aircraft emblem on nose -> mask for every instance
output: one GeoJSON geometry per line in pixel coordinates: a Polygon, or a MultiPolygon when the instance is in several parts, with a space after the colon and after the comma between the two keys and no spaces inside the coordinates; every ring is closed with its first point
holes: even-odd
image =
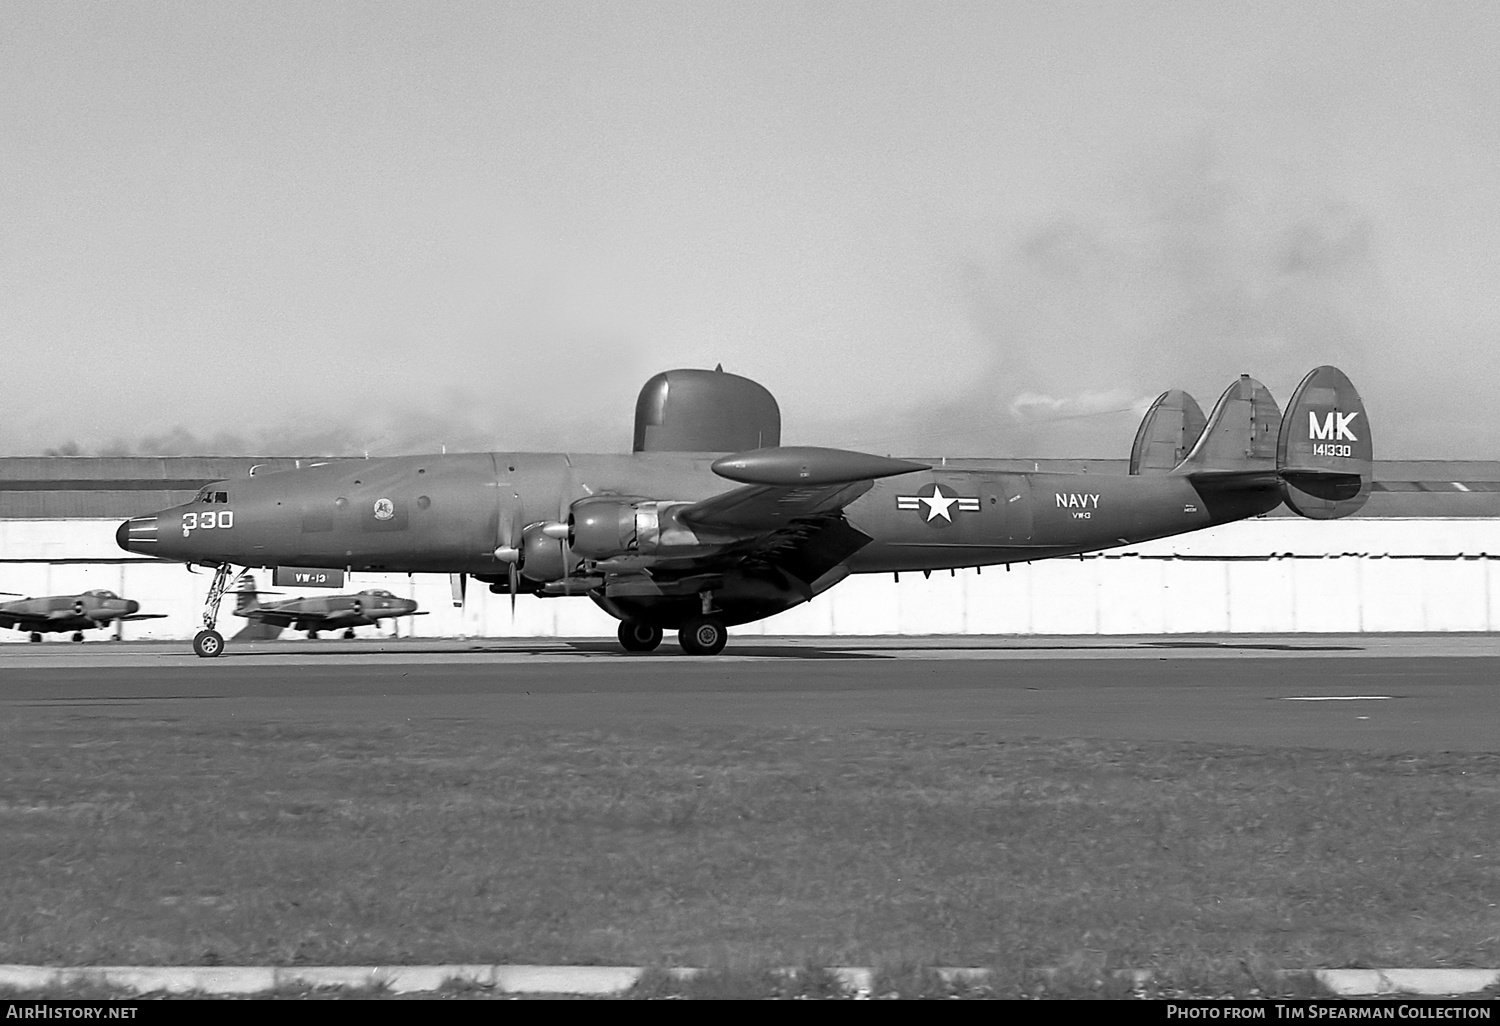
{"type": "Polygon", "coordinates": [[[373,508],[373,514],[376,519],[382,521],[391,519],[395,513],[393,502],[388,498],[383,497],[375,501],[373,508]]]}
{"type": "Polygon", "coordinates": [[[897,495],[896,500],[898,509],[922,511],[925,506],[926,514],[923,521],[929,523],[939,519],[951,524],[953,520],[952,512],[956,506],[956,512],[980,512],[980,498],[945,494],[939,485],[934,484],[926,494],[906,495],[897,495]]]}

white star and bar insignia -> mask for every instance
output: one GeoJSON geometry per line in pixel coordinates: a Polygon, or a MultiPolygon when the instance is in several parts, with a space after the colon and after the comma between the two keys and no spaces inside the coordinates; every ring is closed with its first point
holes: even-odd
{"type": "Polygon", "coordinates": [[[952,509],[956,507],[957,512],[980,512],[980,500],[977,496],[970,497],[945,494],[939,485],[934,484],[928,494],[906,495],[897,495],[896,500],[898,510],[926,510],[925,523],[939,519],[953,523],[952,509]]]}

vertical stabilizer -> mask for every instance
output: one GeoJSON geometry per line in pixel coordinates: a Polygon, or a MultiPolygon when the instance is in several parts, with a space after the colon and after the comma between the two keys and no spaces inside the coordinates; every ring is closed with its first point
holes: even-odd
{"type": "Polygon", "coordinates": [[[1202,434],[1207,422],[1200,406],[1192,396],[1181,390],[1169,390],[1158,397],[1146,413],[1137,432],[1131,451],[1129,471],[1132,475],[1162,473],[1172,470],[1186,457],[1202,434]]]}
{"type": "Polygon", "coordinates": [[[255,577],[247,572],[240,575],[236,581],[233,591],[237,595],[235,610],[236,614],[242,614],[259,606],[255,577]]]}
{"type": "Polygon", "coordinates": [[[1299,515],[1314,519],[1333,519],[1351,515],[1363,506],[1372,486],[1373,445],[1366,411],[1355,387],[1339,368],[1324,365],[1308,373],[1294,393],[1278,436],[1276,455],[1285,504],[1299,515]]]}
{"type": "Polygon", "coordinates": [[[1263,472],[1274,483],[1278,434],[1281,426],[1281,414],[1276,402],[1264,385],[1247,375],[1242,375],[1220,398],[1208,419],[1207,425],[1187,456],[1175,469],[1176,473],[1197,474],[1263,472]]]}

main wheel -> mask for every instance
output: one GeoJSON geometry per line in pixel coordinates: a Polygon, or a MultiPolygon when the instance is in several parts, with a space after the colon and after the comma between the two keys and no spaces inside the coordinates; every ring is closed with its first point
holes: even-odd
{"type": "Polygon", "coordinates": [[[29,641],[33,643],[39,643],[43,641],[43,635],[39,632],[32,632],[29,636],[29,641]]]}
{"type": "Polygon", "coordinates": [[[354,640],[356,636],[354,630],[351,628],[344,631],[343,638],[346,640],[354,640]]]}
{"type": "Polygon", "coordinates": [[[319,636],[319,632],[315,631],[307,631],[306,637],[310,640],[317,640],[319,636]]]}
{"type": "Polygon", "coordinates": [[[691,655],[715,655],[722,651],[727,641],[727,630],[721,622],[709,617],[698,617],[688,621],[679,629],[679,643],[684,652],[691,655]]]}
{"type": "Polygon", "coordinates": [[[222,653],[224,646],[224,639],[216,630],[204,630],[197,633],[193,641],[193,649],[199,657],[208,658],[218,657],[222,653]]]}
{"type": "Polygon", "coordinates": [[[663,637],[663,630],[638,620],[625,620],[620,624],[617,634],[620,643],[627,652],[650,652],[658,647],[663,637]]]}
{"type": "Polygon", "coordinates": [[[71,641],[75,643],[80,643],[84,641],[84,636],[82,632],[76,632],[71,636],[71,641]]]}

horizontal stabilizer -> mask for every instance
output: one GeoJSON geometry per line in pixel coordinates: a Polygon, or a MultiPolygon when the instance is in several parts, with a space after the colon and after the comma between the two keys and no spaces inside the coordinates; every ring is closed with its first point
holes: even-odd
{"type": "Polygon", "coordinates": [[[869,454],[831,448],[802,446],[769,448],[731,454],[715,461],[711,467],[716,474],[738,483],[787,487],[843,484],[886,477],[929,469],[926,465],[869,454]]]}
{"type": "Polygon", "coordinates": [[[1175,468],[1186,457],[1202,434],[1207,422],[1200,406],[1192,396],[1181,390],[1169,390],[1158,397],[1147,412],[1137,432],[1131,451],[1129,473],[1135,475],[1166,472],[1175,468]]]}
{"type": "Polygon", "coordinates": [[[1320,366],[1306,376],[1293,395],[1277,439],[1277,467],[1283,483],[1283,497],[1287,506],[1299,515],[1314,519],[1332,519],[1347,516],[1362,508],[1372,488],[1373,448],[1367,415],[1358,392],[1343,371],[1331,366],[1320,366]]]}

